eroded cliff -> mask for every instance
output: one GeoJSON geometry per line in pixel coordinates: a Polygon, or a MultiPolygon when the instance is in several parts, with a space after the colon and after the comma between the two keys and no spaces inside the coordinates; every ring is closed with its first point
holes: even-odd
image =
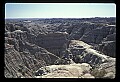
{"type": "Polygon", "coordinates": [[[115,20],[114,18],[93,18],[89,19],[38,19],[30,20],[30,22],[26,22],[23,20],[6,20],[5,29],[5,50],[4,59],[5,61],[4,74],[6,78],[60,78],[111,78],[115,78],[116,71],[115,67],[116,59],[116,28],[115,23],[112,23],[116,21],[115,20]]]}

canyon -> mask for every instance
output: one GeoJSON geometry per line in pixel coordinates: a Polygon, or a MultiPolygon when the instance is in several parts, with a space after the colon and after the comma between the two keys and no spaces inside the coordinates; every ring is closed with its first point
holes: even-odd
{"type": "Polygon", "coordinates": [[[115,78],[116,72],[116,18],[112,17],[108,18],[102,18],[96,17],[94,18],[63,18],[39,19],[41,18],[35,19],[36,18],[30,19],[5,19],[5,34],[4,32],[5,38],[5,45],[4,64],[5,62],[4,71],[4,76],[7,78],[115,78]]]}

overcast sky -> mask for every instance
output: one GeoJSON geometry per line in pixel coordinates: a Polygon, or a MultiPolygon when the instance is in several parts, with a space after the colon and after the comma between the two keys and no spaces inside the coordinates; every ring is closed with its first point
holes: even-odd
{"type": "Polygon", "coordinates": [[[116,17],[116,5],[113,3],[6,3],[5,6],[5,18],[81,18],[98,17],[116,17]]]}

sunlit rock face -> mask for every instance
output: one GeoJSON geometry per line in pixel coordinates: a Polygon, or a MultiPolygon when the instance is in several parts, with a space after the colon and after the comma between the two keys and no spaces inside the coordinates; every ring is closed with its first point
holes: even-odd
{"type": "Polygon", "coordinates": [[[93,78],[95,77],[90,74],[90,69],[92,68],[89,64],[85,63],[81,63],[83,64],[77,64],[63,65],[55,65],[47,66],[44,68],[39,69],[36,73],[39,73],[37,74],[42,73],[41,75],[36,76],[36,78],[93,78]],[[44,70],[43,74],[42,71],[42,70],[44,70]],[[40,71],[41,69],[41,73],[40,71]]]}
{"type": "Polygon", "coordinates": [[[80,63],[84,62],[88,63],[93,66],[97,65],[98,64],[102,64],[100,63],[106,62],[109,56],[104,56],[106,55],[102,54],[96,50],[92,49],[94,47],[92,46],[87,44],[82,41],[75,40],[71,40],[70,45],[69,43],[69,48],[68,49],[70,50],[74,57],[73,59],[76,63],[80,63]]]}

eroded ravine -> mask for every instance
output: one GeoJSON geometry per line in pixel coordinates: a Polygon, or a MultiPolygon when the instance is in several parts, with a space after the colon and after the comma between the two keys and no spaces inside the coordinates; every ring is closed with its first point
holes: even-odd
{"type": "MultiPolygon", "coordinates": [[[[49,23],[50,21],[51,20],[46,20],[46,22],[43,20],[37,20],[29,22],[24,22],[23,20],[23,23],[18,21],[16,22],[10,22],[8,21],[5,25],[5,57],[4,55],[5,63],[5,71],[4,73],[5,77],[10,78],[41,78],[57,78],[59,77],[64,78],[62,77],[69,78],[115,78],[115,61],[116,63],[115,53],[116,47],[115,49],[116,38],[115,40],[116,33],[116,29],[115,25],[99,25],[99,23],[90,23],[90,20],[88,23],[84,22],[84,18],[82,22],[78,23],[78,24],[73,21],[65,20],[62,19],[62,21],[58,23],[49,23]],[[42,73],[38,72],[41,68],[45,68],[45,69],[42,69],[42,73]],[[85,67],[81,65],[89,65],[89,67],[81,68],[85,67]],[[84,72],[85,69],[90,69],[86,71],[84,72]],[[46,68],[47,67],[47,68],[51,70],[46,70],[46,68]],[[68,26],[66,26],[67,24],[68,22],[68,26]],[[42,23],[40,22],[43,21],[42,23]]],[[[51,21],[52,21],[54,20],[52,18],[51,21]]],[[[57,20],[55,19],[54,19],[55,22],[57,20]]]]}

